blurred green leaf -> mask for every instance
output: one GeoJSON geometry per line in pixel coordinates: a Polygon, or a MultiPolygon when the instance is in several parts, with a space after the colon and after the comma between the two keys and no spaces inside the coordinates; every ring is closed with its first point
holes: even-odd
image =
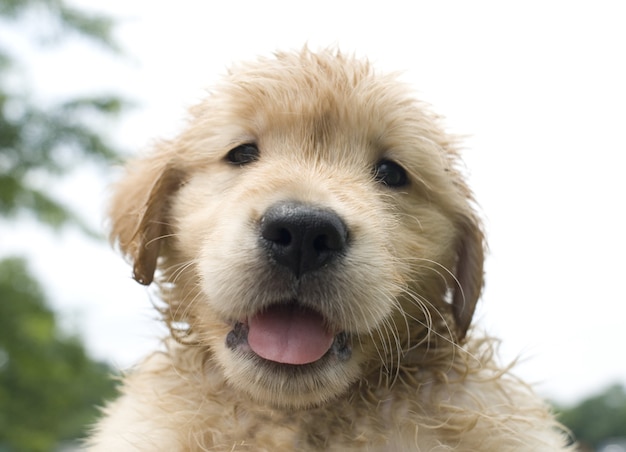
{"type": "MultiPolygon", "coordinates": [[[[82,436],[97,414],[97,406],[116,391],[109,375],[113,372],[107,365],[90,359],[79,338],[59,329],[56,316],[47,304],[42,287],[30,275],[23,260],[13,258],[0,261],[0,451],[33,452],[54,450],[61,441],[71,441],[82,436]]],[[[127,102],[112,93],[66,99],[52,106],[39,102],[26,84],[19,52],[12,52],[5,42],[0,42],[0,219],[6,222],[13,221],[19,226],[20,214],[36,219],[45,227],[58,228],[71,224],[78,226],[86,233],[95,236],[80,216],[55,197],[50,187],[78,166],[88,164],[106,166],[119,160],[119,154],[104,131],[128,107],[127,102]]],[[[119,51],[112,37],[113,22],[110,18],[80,11],[61,0],[0,0],[0,26],[10,22],[19,26],[14,29],[33,34],[26,37],[38,45],[56,45],[61,39],[81,37],[110,50],[119,51]]]]}
{"type": "MultiPolygon", "coordinates": [[[[74,224],[91,236],[97,235],[86,226],[79,216],[58,200],[52,194],[40,181],[52,183],[54,177],[59,177],[88,162],[107,166],[120,160],[119,153],[104,131],[109,124],[130,106],[128,102],[113,94],[80,97],[64,100],[55,105],[46,106],[34,101],[31,94],[24,89],[19,89],[7,81],[9,73],[16,74],[20,65],[16,65],[0,42],[0,217],[13,218],[23,213],[29,213],[44,224],[56,229],[67,224],[74,224]]],[[[113,23],[110,18],[85,13],[68,6],[63,0],[0,0],[0,17],[4,15],[4,20],[27,20],[34,12],[59,26],[63,33],[74,33],[114,48],[111,36],[113,23]]]]}
{"type": "Polygon", "coordinates": [[[613,385],[602,392],[588,397],[572,407],[558,409],[560,421],[571,430],[576,440],[588,447],[595,449],[604,441],[610,438],[626,438],[626,389],[620,385],[613,385]]]}
{"type": "MultiPolygon", "coordinates": [[[[30,14],[38,14],[44,17],[48,25],[56,29],[56,38],[72,34],[89,39],[113,51],[119,51],[119,47],[115,42],[112,36],[112,32],[115,24],[112,18],[99,14],[88,13],[75,8],[63,0],[1,0],[0,5],[0,16],[10,19],[16,20],[23,16],[30,14]]],[[[49,42],[55,36],[40,36],[49,42]]]]}
{"type": "Polygon", "coordinates": [[[112,397],[115,392],[115,385],[109,377],[113,372],[107,365],[91,360],[78,339],[59,330],[54,313],[47,307],[42,288],[29,274],[23,260],[13,258],[0,261],[0,449],[7,447],[12,451],[51,451],[60,441],[74,439],[84,435],[89,424],[93,422],[98,413],[96,406],[102,403],[103,397],[112,397]]]}

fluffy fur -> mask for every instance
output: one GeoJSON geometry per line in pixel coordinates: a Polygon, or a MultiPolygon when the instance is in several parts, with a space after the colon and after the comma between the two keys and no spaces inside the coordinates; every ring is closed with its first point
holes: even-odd
{"type": "Polygon", "coordinates": [[[135,279],[146,285],[155,282],[163,301],[162,314],[171,332],[164,352],[156,352],[124,378],[120,398],[108,405],[89,442],[90,451],[156,450],[269,451],[566,451],[566,437],[544,403],[524,384],[495,362],[493,341],[468,331],[483,282],[484,239],[471,194],[459,170],[456,143],[442,131],[437,119],[395,77],[376,73],[368,63],[331,51],[313,53],[305,49],[235,67],[207,99],[192,109],[188,126],[175,140],[160,142],[152,152],[130,163],[114,194],[110,210],[112,239],[133,264],[135,279]],[[294,203],[333,213],[345,226],[345,246],[325,264],[301,275],[285,269],[259,239],[272,206],[294,203]],[[252,317],[288,300],[322,317],[327,330],[337,334],[332,348],[318,361],[300,365],[265,360],[251,351],[237,326],[246,328],[252,317]],[[243,145],[244,155],[230,153],[243,145]]]}

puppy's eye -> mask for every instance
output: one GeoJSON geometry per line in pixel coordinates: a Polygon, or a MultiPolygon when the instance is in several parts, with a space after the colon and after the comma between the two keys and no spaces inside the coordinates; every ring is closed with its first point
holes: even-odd
{"type": "Polygon", "coordinates": [[[380,160],[374,169],[374,176],[376,180],[390,187],[400,187],[408,184],[408,177],[406,171],[401,166],[394,162],[389,160],[380,160]]]}
{"type": "Polygon", "coordinates": [[[226,158],[227,161],[233,164],[244,165],[258,160],[260,152],[256,144],[252,143],[247,143],[238,146],[232,149],[227,153],[226,158]]]}

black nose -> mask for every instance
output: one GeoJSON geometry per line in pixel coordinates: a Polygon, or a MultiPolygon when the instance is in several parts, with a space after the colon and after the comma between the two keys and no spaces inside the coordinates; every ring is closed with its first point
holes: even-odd
{"type": "Polygon", "coordinates": [[[287,202],[275,204],[267,210],[261,220],[261,241],[268,250],[273,260],[289,269],[298,277],[305,273],[319,268],[344,252],[347,244],[348,232],[345,224],[337,214],[331,211],[295,202],[287,202]]]}

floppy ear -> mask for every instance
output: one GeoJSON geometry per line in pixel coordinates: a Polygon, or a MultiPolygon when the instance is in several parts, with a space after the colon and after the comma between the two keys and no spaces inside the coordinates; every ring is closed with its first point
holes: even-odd
{"type": "Polygon", "coordinates": [[[483,233],[477,219],[469,218],[462,227],[462,236],[457,250],[456,277],[456,285],[452,300],[453,313],[456,323],[458,340],[462,340],[465,336],[469,327],[479,298],[483,287],[484,239],[483,233]]]}
{"type": "Polygon", "coordinates": [[[182,172],[167,163],[161,165],[157,162],[144,160],[138,162],[128,170],[123,179],[117,184],[109,212],[111,221],[110,240],[114,243],[118,243],[121,250],[133,263],[133,276],[136,281],[144,285],[149,285],[153,280],[158,258],[161,241],[169,232],[167,213],[170,198],[180,185],[183,179],[182,172]]]}

